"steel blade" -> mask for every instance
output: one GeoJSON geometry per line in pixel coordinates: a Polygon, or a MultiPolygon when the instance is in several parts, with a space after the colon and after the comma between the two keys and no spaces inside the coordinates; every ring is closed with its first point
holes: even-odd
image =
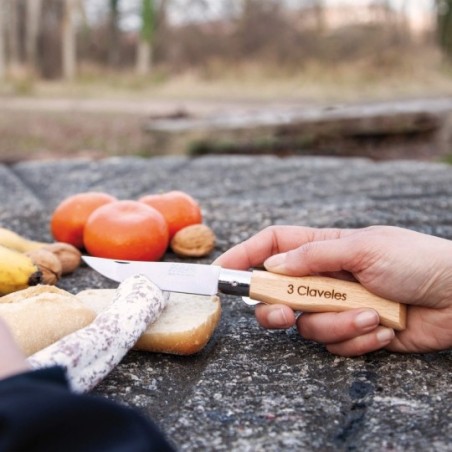
{"type": "Polygon", "coordinates": [[[167,291],[206,295],[215,295],[218,291],[218,280],[221,267],[209,265],[161,262],[126,261],[86,256],[82,256],[83,260],[92,268],[104,276],[115,281],[120,282],[127,278],[136,274],[142,274],[146,276],[162,290],[167,291]]]}

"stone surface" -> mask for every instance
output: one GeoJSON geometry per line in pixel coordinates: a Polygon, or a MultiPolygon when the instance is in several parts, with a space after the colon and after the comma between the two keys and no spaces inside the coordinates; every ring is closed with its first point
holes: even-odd
{"type": "MultiPolygon", "coordinates": [[[[452,425],[451,352],[403,355],[391,354],[383,351],[354,359],[335,357],[318,344],[301,339],[294,330],[268,332],[257,325],[252,309],[231,296],[222,296],[223,313],[221,322],[210,343],[200,354],[188,357],[130,352],[119,366],[96,388],[95,393],[138,408],[153,418],[179,450],[263,450],[382,451],[452,450],[452,425]]],[[[300,224],[312,226],[360,227],[378,223],[402,226],[452,239],[452,168],[446,165],[404,161],[375,163],[365,159],[242,157],[223,156],[198,158],[174,157],[149,159],[119,158],[94,161],[82,160],[26,162],[9,167],[0,166],[0,190],[3,195],[0,207],[0,223],[32,238],[51,239],[48,224],[52,210],[65,196],[82,191],[104,190],[122,199],[132,199],[144,194],[174,189],[184,190],[200,200],[206,222],[217,234],[218,242],[213,255],[200,261],[207,263],[226,249],[270,224],[300,224]]],[[[86,267],[61,280],[59,286],[74,293],[86,288],[115,286],[86,267]]],[[[165,260],[176,260],[174,255],[168,254],[165,260]]]]}

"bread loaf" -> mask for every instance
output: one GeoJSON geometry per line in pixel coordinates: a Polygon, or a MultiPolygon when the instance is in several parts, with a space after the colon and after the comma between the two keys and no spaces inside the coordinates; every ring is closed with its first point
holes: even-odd
{"type": "MultiPolygon", "coordinates": [[[[29,356],[93,322],[97,315],[111,305],[116,289],[90,289],[82,291],[75,295],[54,286],[38,285],[0,297],[0,316],[10,328],[14,338],[26,356],[29,356]]],[[[200,351],[209,341],[220,319],[221,313],[221,305],[218,297],[171,293],[166,308],[154,323],[146,329],[134,346],[138,350],[183,355],[189,355],[200,351]]]]}
{"type": "Polygon", "coordinates": [[[55,342],[67,335],[90,324],[96,316],[95,311],[85,305],[75,296],[54,286],[38,285],[0,297],[0,316],[9,327],[15,340],[25,355],[29,356],[55,342]]]}
{"type": "Polygon", "coordinates": [[[156,285],[143,275],[135,275],[123,280],[113,294],[112,301],[108,307],[104,310],[87,326],[63,338],[28,358],[28,362],[34,369],[55,365],[63,366],[72,389],[77,392],[83,392],[88,391],[97,385],[120,361],[136,342],[140,336],[161,314],[168,300],[168,296],[161,291],[156,285]]]}
{"type": "MultiPolygon", "coordinates": [[[[189,355],[200,351],[209,341],[220,319],[221,309],[219,298],[215,296],[203,296],[178,293],[171,293],[169,300],[163,312],[153,324],[148,327],[134,346],[138,350],[183,355],[189,355]]],[[[88,307],[100,313],[111,304],[115,289],[90,289],[78,293],[76,297],[88,307]]]]}

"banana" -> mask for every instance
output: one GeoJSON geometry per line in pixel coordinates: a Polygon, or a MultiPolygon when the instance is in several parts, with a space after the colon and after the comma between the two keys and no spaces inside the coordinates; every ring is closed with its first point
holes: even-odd
{"type": "Polygon", "coordinates": [[[41,281],[42,273],[37,266],[33,263],[32,259],[24,254],[1,245],[0,246],[0,295],[4,295],[12,292],[26,288],[30,286],[39,284],[41,281]]]}
{"type": "Polygon", "coordinates": [[[13,231],[2,227],[0,227],[0,245],[4,246],[23,253],[35,250],[41,248],[46,245],[45,243],[34,241],[21,236],[13,231]]]}
{"type": "MultiPolygon", "coordinates": [[[[0,227],[0,245],[22,253],[36,253],[43,249],[52,252],[60,260],[62,267],[62,274],[65,275],[71,273],[79,267],[81,263],[81,252],[71,244],[62,242],[41,242],[28,239],[7,228],[0,227]]],[[[39,262],[35,262],[38,266],[40,268],[39,262]]]]}

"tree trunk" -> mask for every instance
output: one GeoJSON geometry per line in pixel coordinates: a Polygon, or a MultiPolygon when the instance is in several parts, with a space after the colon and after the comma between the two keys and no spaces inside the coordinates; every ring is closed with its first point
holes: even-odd
{"type": "Polygon", "coordinates": [[[110,0],[109,21],[109,31],[108,54],[108,61],[110,66],[115,67],[119,66],[120,60],[120,53],[119,49],[120,41],[120,32],[118,23],[119,17],[119,0],[110,0]]]}
{"type": "Polygon", "coordinates": [[[65,4],[62,27],[62,54],[63,76],[66,80],[74,80],[76,73],[76,50],[75,27],[74,19],[76,6],[76,1],[72,0],[65,0],[65,4]]]}
{"type": "Polygon", "coordinates": [[[313,8],[315,20],[315,25],[317,33],[321,35],[325,32],[327,27],[326,26],[325,9],[324,0],[316,0],[314,3],[313,8]]]}
{"type": "Polygon", "coordinates": [[[0,80],[4,79],[6,75],[6,60],[5,39],[5,7],[4,2],[0,1],[0,80]]]}
{"type": "Polygon", "coordinates": [[[38,72],[37,61],[37,47],[41,14],[42,2],[41,0],[29,0],[26,4],[26,29],[25,27],[26,36],[25,37],[26,41],[25,45],[26,51],[27,62],[31,72],[38,72]]]}
{"type": "Polygon", "coordinates": [[[141,21],[141,28],[138,45],[137,52],[136,68],[137,74],[142,76],[147,75],[151,72],[152,66],[152,47],[155,29],[155,9],[154,0],[142,0],[141,21]]]}
{"type": "Polygon", "coordinates": [[[11,72],[14,73],[17,71],[20,65],[19,37],[18,5],[18,2],[15,0],[10,0],[6,2],[8,10],[7,13],[6,29],[8,38],[8,65],[11,72]]]}
{"type": "Polygon", "coordinates": [[[452,59],[452,0],[444,0],[440,1],[437,1],[437,31],[438,41],[441,48],[446,58],[452,59]]]}
{"type": "Polygon", "coordinates": [[[138,44],[137,55],[137,61],[136,70],[138,75],[143,76],[147,75],[151,72],[152,66],[152,47],[150,43],[141,39],[138,44]]]}

